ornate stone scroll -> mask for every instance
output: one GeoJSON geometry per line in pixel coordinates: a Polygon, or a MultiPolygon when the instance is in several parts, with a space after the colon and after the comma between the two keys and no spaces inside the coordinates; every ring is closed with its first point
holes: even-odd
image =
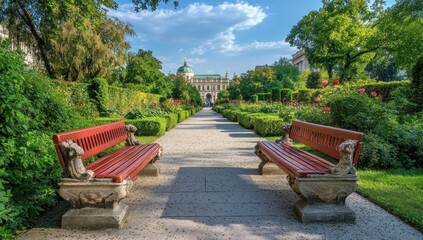
{"type": "Polygon", "coordinates": [[[58,144],[59,146],[64,158],[65,166],[64,177],[69,177],[74,179],[83,180],[89,180],[93,178],[94,172],[90,170],[86,170],[82,162],[82,155],[84,154],[84,150],[78,145],[71,140],[67,140],[58,144]]]}
{"type": "Polygon", "coordinates": [[[340,155],[339,163],[330,169],[330,173],[336,175],[340,175],[340,176],[348,174],[355,174],[356,170],[353,165],[353,158],[355,149],[358,142],[359,141],[353,140],[346,140],[339,145],[338,148],[340,155]]]}
{"type": "Polygon", "coordinates": [[[291,144],[289,137],[291,126],[290,124],[285,124],[282,128],[282,135],[281,139],[277,140],[276,139],[276,143],[286,144],[288,144],[286,143],[291,144]]]}
{"type": "Polygon", "coordinates": [[[139,145],[141,144],[137,139],[136,141],[135,135],[135,131],[136,133],[137,129],[134,125],[128,124],[127,126],[126,124],[126,129],[128,137],[127,136],[126,145],[129,146],[139,145]]]}

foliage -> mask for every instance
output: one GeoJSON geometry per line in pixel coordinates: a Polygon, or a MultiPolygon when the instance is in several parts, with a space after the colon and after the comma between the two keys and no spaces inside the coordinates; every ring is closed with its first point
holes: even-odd
{"type": "Polygon", "coordinates": [[[280,102],[281,100],[281,90],[278,88],[272,88],[271,93],[271,97],[272,101],[276,102],[280,102]]]}
{"type": "Polygon", "coordinates": [[[155,105],[155,107],[146,107],[142,109],[135,109],[127,113],[125,116],[126,119],[139,119],[151,117],[158,117],[166,114],[166,113],[163,109],[159,108],[155,105]]]}
{"type": "Polygon", "coordinates": [[[218,96],[217,100],[217,104],[229,103],[229,95],[230,95],[228,90],[222,90],[218,93],[217,97],[218,96]]]}
{"type": "Polygon", "coordinates": [[[419,106],[419,110],[423,110],[423,105],[422,107],[423,99],[423,57],[421,57],[417,63],[415,65],[413,71],[412,79],[411,83],[413,88],[412,94],[413,92],[412,101],[415,103],[419,106]]]}
{"type": "Polygon", "coordinates": [[[280,90],[281,92],[282,101],[288,101],[288,102],[292,101],[293,97],[292,90],[288,88],[284,88],[280,90]]]}
{"type": "Polygon", "coordinates": [[[200,94],[197,88],[189,83],[181,76],[176,76],[176,78],[171,82],[173,83],[171,95],[173,99],[179,99],[183,101],[184,103],[188,103],[193,105],[196,106],[202,106],[202,102],[200,94]]]}
{"type": "Polygon", "coordinates": [[[120,115],[126,115],[130,111],[134,109],[141,109],[147,106],[149,106],[159,102],[160,95],[147,93],[134,89],[130,88],[121,88],[117,87],[109,86],[109,100],[107,110],[116,112],[120,115]]]}
{"type": "Polygon", "coordinates": [[[183,110],[179,112],[178,115],[178,123],[179,123],[187,119],[190,115],[191,114],[190,111],[184,110],[183,110]]]}
{"type": "Polygon", "coordinates": [[[308,88],[315,89],[320,87],[320,72],[318,71],[312,71],[308,76],[306,85],[307,87],[308,88]]]}
{"type": "Polygon", "coordinates": [[[35,51],[38,60],[42,61],[45,69],[51,78],[61,77],[66,80],[73,80],[82,79],[85,74],[90,78],[104,75],[105,69],[123,64],[124,56],[130,44],[123,38],[127,34],[133,34],[130,26],[115,19],[107,16],[107,8],[117,9],[116,1],[86,1],[82,3],[74,1],[21,1],[7,0],[0,3],[1,21],[5,24],[11,36],[12,41],[22,43],[35,51]]]}
{"type": "Polygon", "coordinates": [[[125,120],[126,123],[134,125],[137,129],[135,133],[136,136],[161,136],[165,134],[167,126],[167,121],[165,118],[159,117],[147,117],[149,118],[130,120],[125,120]]]}
{"type": "Polygon", "coordinates": [[[261,101],[270,101],[271,97],[271,93],[256,93],[258,94],[254,94],[258,96],[258,100],[261,101]]]}
{"type": "Polygon", "coordinates": [[[246,76],[241,78],[239,85],[240,94],[242,95],[245,100],[250,100],[251,96],[258,92],[270,92],[273,87],[279,87],[275,79],[275,73],[273,68],[260,68],[253,71],[248,71],[246,76]]]}
{"type": "Polygon", "coordinates": [[[255,94],[251,96],[251,102],[253,103],[257,103],[258,101],[258,96],[259,95],[255,94]]]}
{"type": "Polygon", "coordinates": [[[255,118],[254,125],[254,131],[258,134],[262,136],[280,136],[281,134],[283,125],[288,124],[284,120],[279,118],[278,116],[266,115],[267,116],[259,117],[255,118]]]}
{"type": "Polygon", "coordinates": [[[0,158],[0,216],[0,234],[1,238],[13,236],[13,231],[21,229],[36,220],[40,213],[50,207],[54,206],[57,200],[56,186],[61,174],[61,168],[55,150],[51,141],[51,135],[58,132],[69,130],[75,127],[85,127],[92,120],[88,117],[83,118],[75,108],[69,107],[50,79],[36,72],[26,69],[22,57],[15,52],[9,50],[7,42],[1,40],[0,46],[0,98],[2,103],[0,107],[0,158]]]}
{"type": "Polygon", "coordinates": [[[384,51],[380,54],[381,53],[377,53],[373,59],[369,62],[365,69],[367,73],[370,77],[380,81],[391,81],[401,79],[399,75],[400,70],[394,58],[384,51]]]}
{"type": "Polygon", "coordinates": [[[108,113],[107,105],[109,101],[109,94],[108,83],[106,79],[102,78],[97,78],[93,79],[89,87],[89,94],[91,98],[94,102],[100,114],[100,116],[106,116],[108,115],[107,111],[108,113]]]}
{"type": "Polygon", "coordinates": [[[327,1],[323,0],[323,7],[316,11],[312,11],[298,22],[291,30],[286,39],[291,45],[305,50],[308,59],[311,65],[322,68],[328,71],[329,77],[331,80],[335,71],[339,72],[341,78],[345,81],[351,80],[360,74],[365,65],[370,59],[372,52],[381,47],[381,40],[377,38],[378,32],[377,23],[379,15],[383,12],[383,1],[375,1],[373,5],[369,6],[367,0],[354,0],[350,1],[342,0],[327,1]]]}
{"type": "Polygon", "coordinates": [[[167,120],[166,131],[168,131],[175,127],[177,125],[178,121],[178,114],[174,113],[171,113],[161,116],[167,120]]]}
{"type": "Polygon", "coordinates": [[[278,62],[277,61],[273,67],[273,68],[275,72],[275,79],[278,83],[277,84],[279,88],[285,88],[296,89],[301,86],[300,80],[299,75],[300,77],[300,73],[297,67],[293,66],[289,60],[285,58],[281,58],[278,62]]]}
{"type": "Polygon", "coordinates": [[[137,89],[142,89],[144,92],[158,94],[167,97],[171,92],[171,83],[169,79],[159,70],[162,69],[161,63],[158,59],[154,57],[152,51],[145,51],[140,49],[137,54],[130,54],[130,55],[126,69],[126,73],[125,84],[135,85],[137,89]]]}

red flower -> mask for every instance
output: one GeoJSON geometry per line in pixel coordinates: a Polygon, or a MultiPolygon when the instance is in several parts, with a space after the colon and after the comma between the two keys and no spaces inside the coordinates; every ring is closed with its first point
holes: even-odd
{"type": "Polygon", "coordinates": [[[359,91],[360,94],[366,93],[364,92],[366,91],[365,88],[360,88],[359,91]]]}
{"type": "Polygon", "coordinates": [[[331,109],[330,107],[325,107],[324,110],[325,113],[329,113],[331,109]]]}
{"type": "Polygon", "coordinates": [[[333,85],[337,85],[341,82],[337,79],[335,81],[334,79],[333,85]]]}
{"type": "Polygon", "coordinates": [[[314,100],[315,102],[319,102],[320,100],[320,98],[319,97],[315,97],[314,100]]]}
{"type": "Polygon", "coordinates": [[[324,87],[325,86],[329,83],[328,80],[325,79],[321,81],[321,83],[324,87]]]}
{"type": "Polygon", "coordinates": [[[371,91],[371,96],[376,97],[377,95],[377,93],[373,91],[372,93],[371,91]]]}

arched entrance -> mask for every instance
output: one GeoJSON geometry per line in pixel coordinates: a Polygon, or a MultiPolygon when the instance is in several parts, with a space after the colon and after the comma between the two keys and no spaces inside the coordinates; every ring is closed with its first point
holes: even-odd
{"type": "Polygon", "coordinates": [[[207,106],[211,106],[212,104],[212,95],[209,93],[206,94],[205,105],[207,106]]]}

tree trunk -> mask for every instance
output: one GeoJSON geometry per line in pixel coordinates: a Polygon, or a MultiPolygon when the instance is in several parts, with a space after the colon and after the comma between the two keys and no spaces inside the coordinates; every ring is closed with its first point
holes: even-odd
{"type": "Polygon", "coordinates": [[[34,37],[36,41],[37,45],[39,51],[46,70],[51,79],[55,79],[55,73],[52,67],[47,53],[46,46],[45,42],[38,33],[33,21],[33,19],[31,15],[22,1],[17,1],[19,7],[22,11],[22,13],[18,13],[19,15],[30,29],[31,33],[34,37]]]}

